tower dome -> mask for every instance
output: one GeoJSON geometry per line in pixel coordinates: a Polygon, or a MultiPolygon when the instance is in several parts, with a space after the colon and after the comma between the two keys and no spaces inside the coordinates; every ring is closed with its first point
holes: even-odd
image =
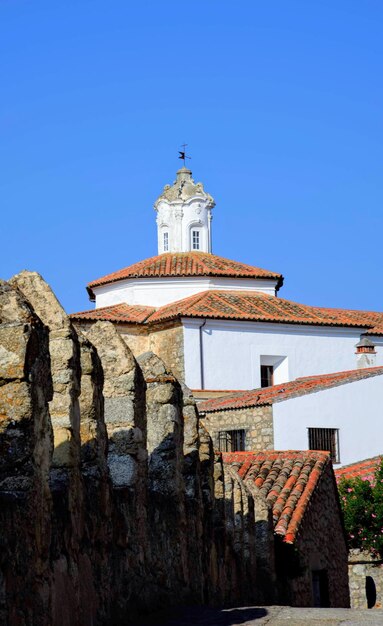
{"type": "Polygon", "coordinates": [[[216,205],[211,195],[205,192],[202,183],[195,183],[192,177],[192,172],[184,166],[177,171],[177,177],[173,185],[165,185],[163,192],[155,202],[154,207],[157,213],[158,243],[158,253],[199,251],[212,252],[211,237],[212,208],[216,205]]]}

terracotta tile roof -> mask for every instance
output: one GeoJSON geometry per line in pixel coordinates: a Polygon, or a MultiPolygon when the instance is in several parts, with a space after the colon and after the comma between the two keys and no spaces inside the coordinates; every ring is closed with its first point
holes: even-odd
{"type": "MultiPolygon", "coordinates": [[[[358,322],[362,320],[371,328],[365,331],[365,335],[383,335],[383,313],[381,312],[366,311],[356,310],[347,310],[346,312],[350,319],[353,319],[358,322]]],[[[344,310],[340,309],[333,309],[341,314],[344,313],[344,310]]]]}
{"type": "Polygon", "coordinates": [[[278,281],[278,286],[282,285],[283,279],[281,274],[255,267],[208,253],[192,251],[183,253],[166,253],[146,259],[93,281],[88,284],[88,291],[97,286],[107,284],[127,278],[191,276],[200,276],[231,277],[257,279],[273,279],[278,281]]]}
{"type": "MultiPolygon", "coordinates": [[[[150,311],[150,315],[137,316],[136,323],[155,323],[182,317],[219,319],[276,323],[314,325],[362,328],[364,333],[375,334],[383,334],[383,313],[377,313],[315,307],[297,303],[255,291],[207,290],[158,308],[122,304],[105,307],[117,312],[117,307],[127,307],[128,317],[133,314],[133,309],[140,311],[150,311]],[[382,318],[381,327],[376,324],[378,319],[382,318]]],[[[92,311],[73,314],[77,317],[84,314],[90,319],[97,319],[90,316],[92,311]]]]}
{"type": "Polygon", "coordinates": [[[367,480],[373,484],[375,480],[375,473],[377,468],[383,460],[383,455],[380,455],[341,467],[335,471],[335,476],[338,483],[343,478],[349,479],[358,477],[363,480],[367,480]]]}
{"type": "Polygon", "coordinates": [[[363,317],[363,312],[359,312],[359,317],[352,311],[338,309],[322,308],[304,305],[255,291],[207,290],[161,307],[151,316],[149,322],[162,321],[179,317],[192,317],[281,323],[294,324],[303,324],[348,327],[371,328],[371,322],[363,317]]]}
{"type": "Polygon", "coordinates": [[[330,462],[329,452],[317,451],[264,451],[262,452],[239,452],[222,454],[224,462],[234,467],[244,482],[251,481],[259,491],[260,495],[264,497],[272,506],[274,530],[275,534],[282,536],[285,543],[293,543],[297,537],[303,519],[311,498],[325,469],[330,462]]]}
{"type": "Polygon", "coordinates": [[[112,306],[103,307],[71,314],[70,318],[74,320],[93,321],[107,321],[125,323],[144,323],[147,318],[156,310],[152,307],[137,305],[128,305],[124,303],[120,303],[112,306]]]}
{"type": "Polygon", "coordinates": [[[201,413],[260,406],[282,401],[290,398],[304,395],[332,387],[357,381],[363,379],[379,375],[383,375],[383,366],[370,368],[352,370],[322,375],[298,378],[292,381],[273,386],[246,391],[237,392],[233,394],[204,401],[198,404],[198,409],[201,413]]]}

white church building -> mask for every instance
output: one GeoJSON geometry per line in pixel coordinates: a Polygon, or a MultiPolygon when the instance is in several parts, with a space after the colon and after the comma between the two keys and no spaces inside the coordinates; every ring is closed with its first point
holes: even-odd
{"type": "MultiPolygon", "coordinates": [[[[383,313],[314,307],[283,299],[278,295],[283,283],[282,274],[217,256],[212,253],[212,214],[215,204],[212,196],[205,192],[202,184],[194,182],[191,171],[182,166],[173,185],[166,185],[154,205],[157,216],[158,255],[144,260],[92,281],[86,288],[96,308],[73,314],[72,319],[84,330],[98,320],[108,320],[114,323],[136,356],[149,349],[157,353],[167,364],[199,397],[210,398],[234,391],[255,389],[289,382],[299,378],[383,365],[383,313]]],[[[371,451],[370,456],[381,453],[381,447],[377,452],[371,451]]]]}

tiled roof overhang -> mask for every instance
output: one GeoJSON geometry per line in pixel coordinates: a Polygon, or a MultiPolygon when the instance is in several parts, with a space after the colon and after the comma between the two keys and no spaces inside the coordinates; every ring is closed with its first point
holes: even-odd
{"type": "MultiPolygon", "coordinates": [[[[144,309],[151,309],[151,313],[141,323],[152,324],[179,318],[194,318],[242,321],[250,321],[274,323],[359,328],[363,333],[370,332],[383,334],[383,313],[377,313],[316,307],[297,303],[256,291],[220,290],[216,289],[200,292],[191,296],[155,309],[150,307],[140,307],[144,309]],[[378,319],[381,326],[376,326],[378,319]]],[[[130,306],[120,304],[109,307],[112,311],[113,307],[130,306]]],[[[83,314],[77,312],[76,317],[83,314]]],[[[88,310],[86,314],[91,315],[88,310]]]]}
{"type": "Polygon", "coordinates": [[[126,279],[135,278],[188,277],[229,277],[253,279],[269,279],[277,281],[277,290],[283,285],[283,278],[281,274],[255,267],[208,253],[194,251],[182,253],[166,253],[149,258],[88,283],[87,289],[91,299],[94,299],[93,288],[126,279]]]}
{"type": "Polygon", "coordinates": [[[282,537],[284,542],[290,544],[294,543],[300,530],[305,513],[316,488],[327,467],[331,462],[329,453],[322,451],[307,451],[272,451],[223,453],[224,463],[232,466],[238,473],[244,482],[250,481],[267,501],[272,506],[274,533],[282,537]]]}
{"type": "Polygon", "coordinates": [[[372,326],[368,320],[363,318],[363,311],[359,317],[346,310],[316,307],[301,304],[256,291],[218,290],[207,290],[175,302],[160,307],[151,317],[149,322],[162,321],[179,317],[190,317],[241,320],[246,321],[275,322],[293,324],[306,324],[315,325],[364,328],[368,329],[372,326]]]}
{"type": "Polygon", "coordinates": [[[113,305],[80,312],[71,314],[70,318],[76,321],[110,321],[116,323],[130,323],[143,324],[147,319],[155,310],[153,307],[142,306],[138,305],[128,305],[122,302],[121,304],[113,305]]]}
{"type": "Polygon", "coordinates": [[[305,395],[341,385],[376,376],[383,375],[383,366],[370,368],[359,369],[308,377],[299,378],[292,381],[268,387],[245,391],[236,392],[231,395],[210,399],[199,403],[198,408],[200,413],[207,413],[225,410],[231,410],[268,405],[288,399],[305,395]]]}

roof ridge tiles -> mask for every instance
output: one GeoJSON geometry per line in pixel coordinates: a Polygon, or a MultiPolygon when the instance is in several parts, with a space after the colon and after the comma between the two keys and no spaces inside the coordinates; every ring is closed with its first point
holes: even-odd
{"type": "Polygon", "coordinates": [[[330,462],[330,457],[329,453],[321,453],[327,455],[317,459],[309,475],[304,489],[299,502],[299,506],[297,506],[291,518],[291,520],[286,530],[285,540],[288,544],[293,542],[291,536],[295,536],[298,531],[304,515],[306,511],[311,498],[318,483],[320,476],[325,468],[330,462]]]}
{"type": "Polygon", "coordinates": [[[224,464],[231,463],[235,459],[241,463],[241,470],[246,463],[248,470],[241,477],[248,483],[255,485],[261,481],[262,486],[259,492],[272,507],[275,533],[281,535],[285,543],[293,543],[298,532],[304,516],[309,506],[310,500],[323,473],[330,462],[330,456],[328,452],[320,451],[271,451],[232,453],[223,453],[224,464]]]}

